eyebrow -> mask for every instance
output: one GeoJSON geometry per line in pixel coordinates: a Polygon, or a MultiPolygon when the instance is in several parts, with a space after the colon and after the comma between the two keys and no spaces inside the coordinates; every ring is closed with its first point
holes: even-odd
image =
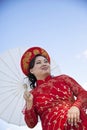
{"type": "MultiPolygon", "coordinates": [[[[36,59],[36,63],[38,61],[41,61],[41,59],[36,59]]],[[[44,60],[48,61],[45,57],[43,60],[46,61],[44,60]]]]}

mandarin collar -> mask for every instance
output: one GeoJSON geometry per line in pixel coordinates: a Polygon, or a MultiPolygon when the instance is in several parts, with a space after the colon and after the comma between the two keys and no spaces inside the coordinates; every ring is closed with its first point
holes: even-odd
{"type": "Polygon", "coordinates": [[[37,86],[42,84],[47,81],[51,79],[53,77],[51,75],[47,76],[44,80],[37,80],[37,86]]]}

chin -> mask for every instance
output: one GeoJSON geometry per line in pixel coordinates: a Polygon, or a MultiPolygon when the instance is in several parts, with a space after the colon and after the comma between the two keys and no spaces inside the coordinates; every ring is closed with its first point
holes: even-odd
{"type": "Polygon", "coordinates": [[[50,75],[50,73],[46,73],[44,74],[46,77],[50,75]]]}

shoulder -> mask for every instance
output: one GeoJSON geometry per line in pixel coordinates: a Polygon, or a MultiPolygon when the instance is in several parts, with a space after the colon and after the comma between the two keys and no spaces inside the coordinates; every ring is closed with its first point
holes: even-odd
{"type": "Polygon", "coordinates": [[[62,75],[54,76],[51,78],[58,79],[63,78],[61,79],[69,78],[71,76],[64,74],[60,74],[62,75]]]}
{"type": "Polygon", "coordinates": [[[74,80],[71,76],[64,74],[60,74],[62,75],[55,76],[52,78],[58,81],[67,81],[68,82],[74,80]]]}

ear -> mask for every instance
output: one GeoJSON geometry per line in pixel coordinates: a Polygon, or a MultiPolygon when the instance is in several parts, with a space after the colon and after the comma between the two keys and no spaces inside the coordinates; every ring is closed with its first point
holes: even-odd
{"type": "Polygon", "coordinates": [[[34,74],[33,73],[33,69],[30,69],[30,73],[34,74]]]}

